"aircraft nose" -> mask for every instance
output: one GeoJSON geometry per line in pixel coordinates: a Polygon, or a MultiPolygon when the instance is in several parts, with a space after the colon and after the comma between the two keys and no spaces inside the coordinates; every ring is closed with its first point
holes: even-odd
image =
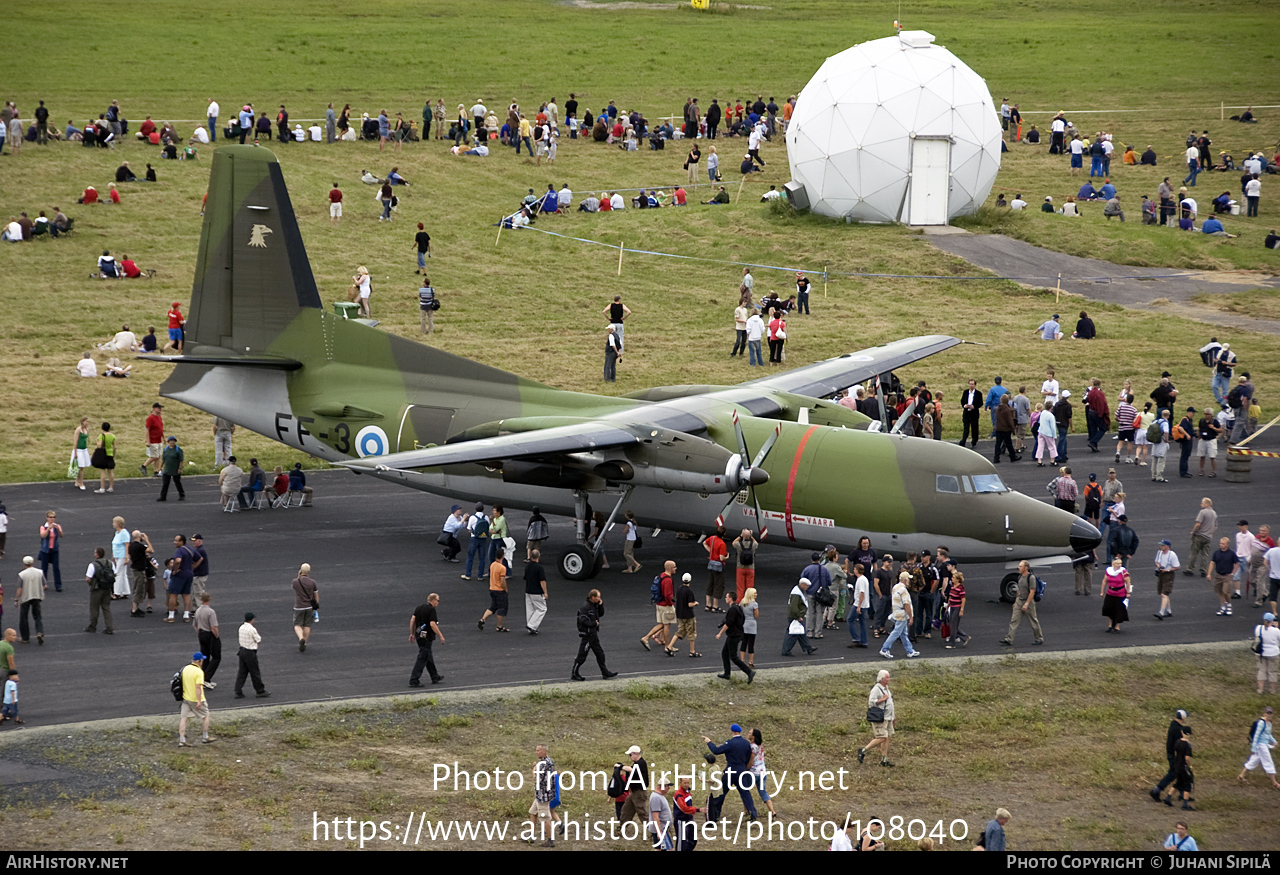
{"type": "Polygon", "coordinates": [[[769,473],[761,467],[754,467],[750,469],[749,478],[750,485],[755,486],[763,485],[769,481],[769,473]]]}
{"type": "Polygon", "coordinates": [[[1072,549],[1078,553],[1085,553],[1099,546],[1102,541],[1101,533],[1092,525],[1082,519],[1077,518],[1071,528],[1069,538],[1072,549]]]}

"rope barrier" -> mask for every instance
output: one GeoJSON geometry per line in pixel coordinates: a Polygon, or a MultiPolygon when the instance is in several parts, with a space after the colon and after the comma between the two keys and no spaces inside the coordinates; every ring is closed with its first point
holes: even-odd
{"type": "MultiPolygon", "coordinates": [[[[711,258],[624,247],[591,239],[572,236],[528,225],[517,229],[533,231],[554,237],[634,254],[642,254],[662,257],[793,273],[800,272],[825,276],[842,276],[856,278],[870,278],[991,281],[996,280],[1029,281],[1057,281],[1060,276],[1023,276],[923,275],[832,270],[828,268],[815,269],[793,266],[782,266],[711,258]]],[[[1079,282],[1105,282],[1130,279],[1153,280],[1196,277],[1204,274],[1201,272],[1151,275],[1133,275],[1067,278],[1079,282]]]]}

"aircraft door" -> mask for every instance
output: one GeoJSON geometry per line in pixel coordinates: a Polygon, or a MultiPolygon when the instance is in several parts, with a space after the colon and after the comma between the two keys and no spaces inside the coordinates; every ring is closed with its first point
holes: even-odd
{"type": "Polygon", "coordinates": [[[448,435],[455,409],[417,405],[408,405],[402,415],[397,440],[397,451],[401,452],[422,448],[432,444],[442,444],[448,435]]]}

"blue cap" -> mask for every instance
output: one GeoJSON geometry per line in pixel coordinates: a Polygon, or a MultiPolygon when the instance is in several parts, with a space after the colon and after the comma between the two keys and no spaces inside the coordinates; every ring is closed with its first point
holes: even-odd
{"type": "Polygon", "coordinates": [[[1163,546],[1171,546],[1171,542],[1168,540],[1161,540],[1160,543],[1163,546]]]}
{"type": "Polygon", "coordinates": [[[192,661],[198,661],[206,659],[205,655],[200,652],[195,652],[192,656],[192,661]]]}
{"type": "Polygon", "coordinates": [[[730,728],[731,732],[740,733],[743,731],[741,726],[737,723],[733,723],[730,728]]]}
{"type": "Polygon", "coordinates": [[[1274,614],[1270,612],[1266,612],[1262,618],[1264,622],[1270,622],[1275,620],[1276,618],[1274,614]]]}
{"type": "Polygon", "coordinates": [[[172,441],[176,442],[177,440],[176,436],[169,436],[167,440],[168,441],[172,441]]]}

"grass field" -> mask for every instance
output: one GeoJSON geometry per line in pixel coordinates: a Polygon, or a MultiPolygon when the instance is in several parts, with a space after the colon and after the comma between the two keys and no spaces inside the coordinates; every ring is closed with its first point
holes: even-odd
{"type": "MultiPolygon", "coordinates": [[[[272,113],[284,102],[295,118],[319,117],[328,101],[420,118],[423,100],[525,106],[572,91],[587,105],[637,106],[651,118],[678,113],[686,97],[731,99],[796,94],[824,57],[857,42],[889,34],[897,7],[872,3],[782,2],[703,15],[677,5],[601,10],[539,0],[497,0],[480,6],[449,0],[412,12],[392,3],[311,4],[305,17],[232,0],[215,8],[156,10],[131,0],[104,6],[74,0],[54,7],[25,4],[9,13],[11,33],[59,62],[55,79],[11,53],[0,59],[0,79],[25,116],[43,98],[58,126],[96,114],[117,98],[130,121],[199,118],[213,95],[227,113],[245,99],[272,113]],[[121,20],[129,23],[127,40],[102,39],[121,20]]],[[[443,301],[433,342],[450,351],[565,388],[606,391],[600,382],[601,310],[615,292],[635,311],[615,393],[681,382],[734,382],[756,376],[727,354],[740,267],[628,254],[618,278],[616,251],[529,233],[496,235],[492,223],[530,189],[566,183],[576,192],[674,185],[682,179],[683,149],[633,154],[566,138],[554,169],[498,149],[485,161],[453,158],[435,141],[380,156],[375,144],[277,146],[323,298],[336,301],[359,263],[374,275],[374,312],[386,330],[413,336],[417,330],[411,235],[421,220],[434,238],[430,276],[443,301]],[[372,192],[356,181],[364,167],[381,174],[394,164],[412,181],[393,225],[379,225],[372,192]],[[335,179],[348,191],[347,214],[339,228],[328,225],[324,194],[335,179]]],[[[32,146],[0,159],[0,217],[61,206],[78,221],[71,238],[0,248],[0,303],[6,316],[0,327],[0,481],[57,478],[65,472],[71,432],[80,415],[112,420],[122,442],[122,472],[142,461],[142,421],[167,368],[140,361],[131,380],[84,383],[71,374],[80,353],[128,324],[163,328],[168,303],[189,298],[209,155],[196,162],[158,162],[156,149],[130,141],[110,152],[68,145],[32,146]],[[119,161],[157,165],[158,184],[125,186],[122,206],[75,207],[74,198],[89,183],[104,191],[119,161]],[[159,274],[153,280],[105,283],[87,278],[101,250],[127,253],[159,274]]],[[[1086,117],[1128,139],[1176,156],[1187,127],[1209,128],[1223,148],[1268,145],[1280,132],[1276,111],[1252,128],[1219,126],[1217,104],[1267,103],[1261,84],[1280,72],[1277,39],[1257,3],[1124,5],[1047,2],[926,4],[909,13],[904,26],[926,28],[986,77],[997,101],[1006,94],[1027,113],[1112,107],[1116,112],[1086,117]],[[1062,62],[1083,42],[1101,42],[1108,69],[1062,62]],[[1172,60],[1191,43],[1206,58],[1239,57],[1206,76],[1199,64],[1172,60]]],[[[1103,338],[1088,347],[1062,344],[1049,351],[1031,333],[1055,307],[1047,295],[998,281],[833,278],[814,295],[814,317],[793,320],[788,361],[794,365],[915,333],[952,332],[987,346],[967,346],[911,370],[953,402],[970,374],[986,384],[997,371],[1010,385],[1039,379],[1048,362],[1072,388],[1097,375],[1114,389],[1125,376],[1145,387],[1164,367],[1208,398],[1208,376],[1193,353],[1214,329],[1181,319],[1089,303],[1103,338]]],[[[902,228],[846,226],[758,204],[762,190],[789,178],[780,141],[763,149],[768,166],[731,208],[543,218],[539,226],[613,245],[810,270],[969,276],[978,272],[902,228]]],[[[1230,243],[1086,218],[1068,226],[1034,214],[998,220],[999,230],[1062,250],[1168,267],[1276,269],[1256,230],[1230,243]]],[[[996,189],[1065,195],[1079,183],[1046,156],[1013,149],[996,189]]],[[[212,459],[210,418],[175,404],[166,408],[166,428],[182,438],[196,471],[208,472],[212,459]]],[[[1234,339],[1262,392],[1280,359],[1280,339],[1247,334],[1234,339]]],[[[265,439],[243,435],[236,448],[273,466],[291,458],[265,439]]],[[[757,288],[787,291],[788,272],[757,269],[757,288]]],[[[739,141],[720,147],[726,179],[736,179],[739,141]]],[[[1280,217],[1279,200],[1264,191],[1262,226],[1280,217]]],[[[945,424],[958,433],[959,413],[952,406],[945,424]]],[[[1125,196],[1142,194],[1117,172],[1125,196]]]]}
{"type": "MultiPolygon", "coordinates": [[[[62,781],[6,794],[0,825],[10,846],[27,850],[224,849],[308,849],[359,845],[349,841],[313,842],[313,821],[340,817],[403,824],[411,811],[428,819],[507,822],[514,837],[528,808],[534,745],[546,742],[560,773],[608,770],[630,744],[640,744],[653,773],[701,766],[702,733],[723,741],[731,720],[762,731],[770,770],[785,786],[774,802],[782,822],[903,817],[969,837],[939,849],[967,849],[997,806],[1013,813],[1007,829],[1010,850],[1155,850],[1182,817],[1203,850],[1274,849],[1275,792],[1257,771],[1243,788],[1234,779],[1246,754],[1245,732],[1261,707],[1252,691],[1253,659],[1241,643],[1238,652],[1208,651],[1161,656],[1111,655],[1102,660],[976,661],[961,668],[891,665],[898,724],[891,751],[896,769],[857,764],[855,753],[871,736],[861,719],[876,667],[803,679],[798,669],[766,674],[752,686],[700,679],[522,690],[476,700],[465,693],[395,699],[388,703],[275,709],[235,719],[217,710],[223,690],[213,693],[215,745],[182,751],[175,746],[176,717],[120,730],[84,730],[27,740],[11,757],[61,770],[62,781]],[[1197,812],[1187,813],[1151,803],[1146,793],[1165,772],[1165,732],[1174,709],[1188,708],[1195,754],[1197,812]],[[523,772],[523,792],[434,785],[437,764],[467,771],[523,772]],[[798,771],[840,770],[826,789],[797,789],[798,771]],[[199,824],[182,814],[198,799],[199,824]]],[[[565,812],[576,821],[610,819],[613,806],[602,790],[563,792],[565,812]]],[[[821,850],[823,840],[776,838],[756,848],[821,850]]],[[[480,849],[496,847],[481,841],[426,841],[420,847],[480,849]]],[[[561,849],[621,849],[626,843],[569,841],[561,849]]],[[[742,805],[732,793],[724,814],[735,823],[742,805]]],[[[398,838],[365,847],[402,848],[398,838]]],[[[893,849],[911,849],[914,841],[889,841],[893,849]]],[[[704,841],[700,850],[726,846],[704,841]]]]}

